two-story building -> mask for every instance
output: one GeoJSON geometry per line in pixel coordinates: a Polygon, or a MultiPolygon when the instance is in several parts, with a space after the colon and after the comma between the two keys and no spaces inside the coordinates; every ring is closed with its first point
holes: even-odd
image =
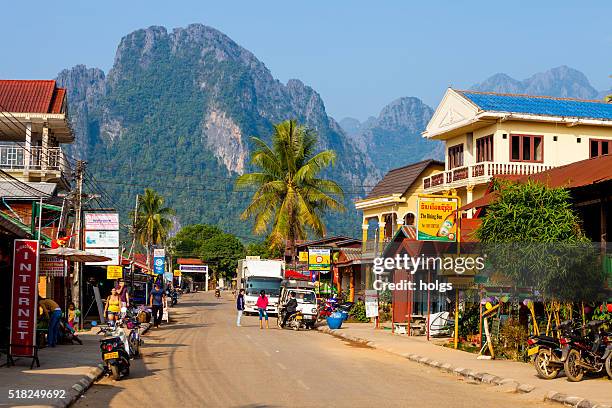
{"type": "Polygon", "coordinates": [[[424,137],[445,142],[445,170],[424,178],[422,188],[425,193],[455,193],[460,196],[464,205],[484,196],[493,175],[524,175],[537,173],[551,168],[610,153],[612,149],[612,104],[606,102],[552,97],[460,91],[449,88],[423,133],[424,137]]]}

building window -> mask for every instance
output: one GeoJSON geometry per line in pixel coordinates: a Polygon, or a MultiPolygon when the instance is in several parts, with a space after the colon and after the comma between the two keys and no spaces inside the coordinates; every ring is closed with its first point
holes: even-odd
{"type": "Polygon", "coordinates": [[[476,148],[477,162],[492,161],[494,160],[493,151],[493,135],[488,136],[477,139],[476,144],[476,148]]]}
{"type": "Polygon", "coordinates": [[[590,139],[590,158],[596,157],[609,154],[610,150],[612,146],[612,141],[608,140],[594,139],[590,139]]]}
{"type": "Polygon", "coordinates": [[[543,162],[543,136],[525,135],[511,135],[510,161],[537,162],[543,162]]]}
{"type": "Polygon", "coordinates": [[[463,144],[453,146],[448,148],[448,156],[449,170],[454,168],[463,166],[463,144]]]}
{"type": "Polygon", "coordinates": [[[415,223],[415,214],[411,213],[407,213],[404,217],[404,225],[414,225],[415,223]]]}

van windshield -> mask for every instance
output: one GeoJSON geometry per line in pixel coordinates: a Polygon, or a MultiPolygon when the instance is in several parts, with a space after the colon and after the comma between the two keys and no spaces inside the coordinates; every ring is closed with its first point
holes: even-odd
{"type": "Polygon", "coordinates": [[[314,293],[312,292],[297,292],[296,295],[296,300],[300,303],[316,303],[316,297],[314,293]]]}
{"type": "Polygon", "coordinates": [[[260,291],[264,290],[267,296],[271,296],[276,297],[280,295],[280,289],[281,279],[275,278],[252,278],[247,280],[246,294],[248,295],[255,296],[259,295],[260,291]]]}

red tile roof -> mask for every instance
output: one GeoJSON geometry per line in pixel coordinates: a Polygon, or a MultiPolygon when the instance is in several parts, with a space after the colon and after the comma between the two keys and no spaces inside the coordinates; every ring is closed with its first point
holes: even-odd
{"type": "Polygon", "coordinates": [[[63,113],[65,104],[66,89],[62,88],[57,88],[55,80],[0,80],[0,111],[19,113],[63,113]]]}

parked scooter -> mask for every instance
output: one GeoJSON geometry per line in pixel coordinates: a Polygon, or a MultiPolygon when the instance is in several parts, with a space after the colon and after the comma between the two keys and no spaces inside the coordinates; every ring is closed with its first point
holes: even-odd
{"type": "Polygon", "coordinates": [[[304,319],[302,314],[300,311],[296,311],[289,316],[286,323],[282,328],[290,328],[296,331],[298,331],[301,329],[307,329],[307,326],[304,319]]]}
{"type": "Polygon", "coordinates": [[[124,377],[129,375],[130,361],[129,363],[130,358],[128,350],[126,347],[127,340],[124,332],[120,327],[108,327],[106,328],[101,328],[99,332],[104,333],[105,337],[100,340],[100,348],[105,369],[111,375],[113,379],[117,381],[124,377]]]}
{"type": "Polygon", "coordinates": [[[589,331],[586,336],[572,335],[566,337],[562,337],[561,344],[567,346],[564,350],[565,359],[564,364],[564,370],[569,381],[576,382],[581,381],[587,372],[594,373],[600,373],[606,370],[610,378],[612,378],[610,367],[612,363],[610,360],[612,357],[612,334],[604,332],[601,327],[605,322],[597,319],[587,324],[589,331]]]}
{"type": "MultiPolygon", "coordinates": [[[[528,345],[528,356],[531,357],[534,363],[538,376],[544,379],[555,379],[562,368],[563,370],[564,359],[562,346],[559,339],[553,336],[539,335],[537,336],[530,336],[527,341],[528,345]]],[[[577,325],[571,320],[567,320],[560,323],[554,330],[560,331],[564,335],[569,335],[577,325]]]]}
{"type": "Polygon", "coordinates": [[[215,289],[215,296],[216,298],[220,298],[221,294],[220,293],[220,289],[216,288],[218,289],[215,289]]]}

